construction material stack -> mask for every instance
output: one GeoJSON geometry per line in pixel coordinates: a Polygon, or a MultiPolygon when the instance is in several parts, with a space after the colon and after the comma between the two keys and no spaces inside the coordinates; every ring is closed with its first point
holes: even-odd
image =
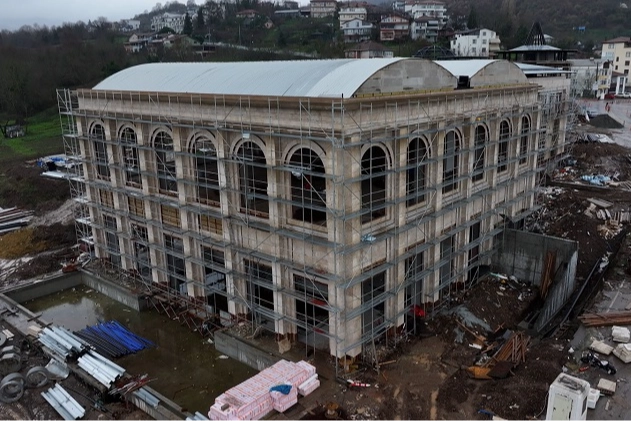
{"type": "Polygon", "coordinates": [[[255,376],[229,390],[217,397],[208,414],[211,420],[257,420],[263,418],[273,410],[284,412],[298,402],[298,393],[305,396],[319,386],[315,367],[304,361],[297,363],[282,360],[272,366],[262,371],[255,376]],[[273,391],[269,389],[281,385],[287,385],[288,393],[283,393],[279,391],[273,391]]]}

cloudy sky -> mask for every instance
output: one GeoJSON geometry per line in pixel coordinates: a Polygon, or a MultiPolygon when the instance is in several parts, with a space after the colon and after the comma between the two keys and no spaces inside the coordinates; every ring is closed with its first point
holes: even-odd
{"type": "MultiPolygon", "coordinates": [[[[0,29],[16,30],[22,26],[36,24],[49,26],[53,25],[57,26],[65,22],[88,21],[103,16],[112,21],[117,21],[126,18],[130,18],[147,10],[151,10],[158,0],[0,0],[0,29]]],[[[196,0],[197,4],[202,4],[203,0],[196,0]]],[[[163,5],[168,0],[160,0],[163,5]]],[[[186,0],[180,0],[180,3],[186,3],[186,0]]]]}

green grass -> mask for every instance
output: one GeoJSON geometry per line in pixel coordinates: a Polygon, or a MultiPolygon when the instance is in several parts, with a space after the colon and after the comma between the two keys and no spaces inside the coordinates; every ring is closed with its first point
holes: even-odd
{"type": "Polygon", "coordinates": [[[26,160],[63,152],[63,144],[59,116],[56,108],[52,108],[27,119],[28,124],[26,136],[12,139],[6,139],[0,136],[0,163],[22,159],[26,160]]]}

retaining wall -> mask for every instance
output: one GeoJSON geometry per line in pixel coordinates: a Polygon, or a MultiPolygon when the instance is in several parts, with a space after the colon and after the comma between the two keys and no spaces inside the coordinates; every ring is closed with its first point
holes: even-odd
{"type": "Polygon", "coordinates": [[[282,359],[282,358],[233,336],[223,332],[216,332],[214,336],[214,345],[218,351],[255,369],[261,371],[282,359]]]}

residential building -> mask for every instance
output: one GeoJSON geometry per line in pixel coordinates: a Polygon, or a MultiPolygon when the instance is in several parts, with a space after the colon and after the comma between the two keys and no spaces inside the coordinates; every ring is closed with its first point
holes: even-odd
{"type": "Polygon", "coordinates": [[[372,32],[375,28],[375,27],[372,23],[360,20],[361,19],[353,19],[342,24],[341,28],[343,35],[343,39],[345,43],[355,43],[367,40],[370,40],[372,32]]]}
{"type": "Polygon", "coordinates": [[[245,9],[247,10],[243,10],[236,13],[236,17],[239,18],[247,19],[251,19],[255,18],[258,14],[258,12],[252,9],[245,9]]]}
{"type": "Polygon", "coordinates": [[[619,37],[603,42],[601,57],[602,59],[611,61],[613,64],[613,71],[628,75],[631,68],[631,37],[619,37]]]}
{"type": "Polygon", "coordinates": [[[410,25],[410,35],[413,40],[425,39],[433,43],[437,42],[440,26],[440,22],[435,18],[425,16],[413,19],[410,25]]]}
{"type": "Polygon", "coordinates": [[[130,36],[128,40],[124,45],[126,52],[131,53],[136,53],[141,51],[146,48],[151,41],[156,37],[156,33],[135,33],[130,36]]]}
{"type": "Polygon", "coordinates": [[[138,20],[128,19],[130,20],[123,20],[121,21],[119,26],[119,30],[123,32],[131,32],[138,31],[140,27],[140,21],[138,20]]]}
{"type": "Polygon", "coordinates": [[[298,1],[290,0],[286,0],[283,2],[283,6],[288,9],[296,9],[296,11],[299,7],[299,3],[298,1]]]}
{"type": "Polygon", "coordinates": [[[451,49],[456,56],[471,57],[493,57],[496,52],[500,51],[500,40],[495,31],[484,28],[464,32],[456,33],[454,37],[450,42],[451,49]]]}
{"type": "Polygon", "coordinates": [[[427,0],[423,1],[409,1],[405,3],[404,11],[414,18],[429,17],[437,19],[441,28],[448,23],[449,18],[445,4],[440,1],[427,0]]]}
{"type": "Polygon", "coordinates": [[[502,60],[464,60],[436,61],[405,58],[344,59],[227,63],[153,63],[126,68],[91,88],[58,92],[66,152],[80,160],[70,180],[77,209],[76,227],[80,242],[93,247],[95,258],[82,269],[106,278],[121,273],[157,307],[198,331],[237,323],[249,332],[269,331],[278,342],[304,342],[309,349],[322,349],[338,359],[368,354],[380,339],[394,340],[418,321],[413,314],[434,315],[472,286],[493,260],[506,226],[517,226],[536,208],[537,180],[547,163],[564,154],[567,105],[562,101],[571,81],[561,70],[524,67],[502,60]],[[549,110],[541,107],[541,89],[559,89],[549,110]],[[556,137],[542,137],[542,126],[557,127],[556,137]]]}
{"type": "Polygon", "coordinates": [[[381,44],[371,41],[367,41],[358,44],[351,48],[345,50],[345,58],[361,59],[382,58],[391,58],[395,56],[393,50],[387,48],[381,44]]]}
{"type": "Polygon", "coordinates": [[[379,26],[380,34],[380,41],[388,41],[403,40],[410,37],[410,21],[408,17],[398,14],[391,14],[382,16],[379,26]]]}
{"type": "Polygon", "coordinates": [[[574,97],[582,97],[602,99],[609,92],[612,81],[612,71],[613,67],[610,61],[601,59],[572,59],[568,60],[571,65],[570,69],[572,73],[571,82],[571,95],[574,97]]]}
{"type": "Polygon", "coordinates": [[[352,20],[356,20],[365,21],[367,17],[367,11],[365,7],[341,7],[339,13],[339,17],[340,27],[343,27],[343,24],[352,20]]]}
{"type": "Polygon", "coordinates": [[[151,29],[156,32],[158,32],[167,27],[173,29],[177,33],[181,33],[184,28],[185,14],[181,14],[167,13],[166,12],[162,14],[154,16],[152,19],[151,29]]]}
{"type": "Polygon", "coordinates": [[[333,0],[310,0],[310,14],[311,18],[321,18],[332,17],[336,15],[337,9],[337,1],[333,0]]]}

